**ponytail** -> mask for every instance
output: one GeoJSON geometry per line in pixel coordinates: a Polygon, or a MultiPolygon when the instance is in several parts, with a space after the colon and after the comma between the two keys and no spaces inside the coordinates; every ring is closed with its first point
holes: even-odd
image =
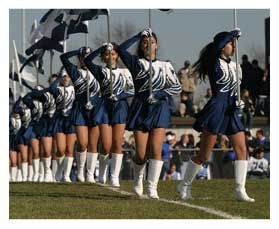
{"type": "Polygon", "coordinates": [[[193,66],[195,74],[196,73],[198,73],[200,80],[204,81],[206,80],[206,76],[211,72],[212,72],[217,55],[215,46],[213,42],[212,42],[208,44],[200,51],[199,58],[194,64],[193,66]]]}

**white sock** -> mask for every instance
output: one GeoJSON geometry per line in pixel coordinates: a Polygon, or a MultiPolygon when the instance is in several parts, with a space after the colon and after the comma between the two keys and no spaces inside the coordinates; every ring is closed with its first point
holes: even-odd
{"type": "Polygon", "coordinates": [[[66,156],[64,159],[63,167],[64,171],[64,181],[67,182],[71,182],[70,178],[71,168],[72,170],[73,159],[75,158],[66,156]]]}
{"type": "Polygon", "coordinates": [[[111,162],[111,175],[112,185],[118,187],[120,186],[119,181],[119,176],[121,168],[123,156],[122,152],[121,154],[112,153],[111,162]]]}
{"type": "Polygon", "coordinates": [[[44,182],[44,165],[43,161],[40,161],[39,166],[39,182],[44,182]]]}
{"type": "Polygon", "coordinates": [[[39,177],[39,172],[40,160],[39,158],[37,159],[33,159],[32,166],[33,164],[33,182],[37,182],[39,177]]]}
{"type": "Polygon", "coordinates": [[[51,164],[51,157],[46,157],[48,158],[43,158],[44,172],[44,178],[45,182],[51,182],[52,180],[52,172],[50,168],[51,164]]]}
{"type": "Polygon", "coordinates": [[[52,163],[51,168],[52,172],[53,180],[55,179],[55,175],[57,170],[58,164],[57,166],[57,161],[56,160],[52,160],[52,163]]]}
{"type": "Polygon", "coordinates": [[[87,180],[88,182],[92,182],[96,181],[94,179],[94,174],[96,166],[98,156],[98,152],[96,153],[87,152],[86,166],[87,170],[87,180]]]}
{"type": "Polygon", "coordinates": [[[31,182],[33,181],[33,177],[34,173],[33,169],[33,165],[28,165],[28,181],[31,182]]]}
{"type": "Polygon", "coordinates": [[[106,183],[107,178],[107,174],[109,158],[109,154],[105,155],[101,154],[99,156],[99,182],[104,183],[106,183]]]}
{"type": "Polygon", "coordinates": [[[22,167],[20,162],[17,172],[16,181],[18,182],[22,182],[22,167]]]}
{"type": "Polygon", "coordinates": [[[55,176],[55,180],[59,182],[60,181],[62,181],[63,169],[63,167],[65,155],[64,155],[60,157],[57,157],[57,170],[55,176]]]}
{"type": "Polygon", "coordinates": [[[159,160],[151,159],[149,160],[148,175],[147,181],[148,183],[148,196],[151,198],[159,199],[157,192],[157,187],[161,171],[163,165],[163,161],[159,160]]]}
{"type": "Polygon", "coordinates": [[[27,181],[28,169],[28,162],[23,162],[22,165],[22,180],[23,182],[27,181]]]}
{"type": "Polygon", "coordinates": [[[17,172],[18,171],[17,166],[15,167],[11,167],[11,182],[16,182],[17,172]]]}

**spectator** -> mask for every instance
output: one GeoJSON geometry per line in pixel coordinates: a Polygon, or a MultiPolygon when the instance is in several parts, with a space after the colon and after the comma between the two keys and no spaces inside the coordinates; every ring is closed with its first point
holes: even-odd
{"type": "Polygon", "coordinates": [[[194,149],[195,147],[194,138],[192,134],[185,134],[181,135],[180,141],[176,143],[175,148],[174,154],[173,158],[177,159],[172,161],[176,164],[177,170],[178,171],[183,175],[187,165],[187,160],[188,162],[189,158],[195,154],[195,150],[188,150],[190,149],[194,149]]]}
{"type": "Polygon", "coordinates": [[[128,180],[133,179],[133,170],[132,159],[135,153],[133,146],[134,145],[130,145],[130,144],[127,140],[126,142],[125,134],[123,137],[122,150],[123,148],[123,155],[122,168],[120,174],[121,174],[120,176],[122,180],[128,180]]]}
{"type": "Polygon", "coordinates": [[[184,65],[184,67],[179,70],[178,75],[179,80],[182,86],[181,98],[180,109],[179,107],[180,114],[183,118],[186,114],[192,116],[194,112],[193,109],[193,99],[194,93],[196,89],[196,74],[194,74],[192,70],[191,63],[187,60],[185,60],[184,65]]]}
{"type": "Polygon", "coordinates": [[[252,76],[249,80],[248,83],[248,89],[252,98],[254,105],[255,103],[255,101],[258,95],[258,89],[261,85],[261,81],[263,77],[263,73],[264,73],[263,69],[260,68],[258,64],[258,61],[254,59],[252,62],[252,76]]]}
{"type": "Polygon", "coordinates": [[[169,169],[164,175],[163,180],[181,180],[181,176],[179,172],[176,171],[176,166],[173,162],[173,165],[172,163],[169,169]]]}
{"type": "Polygon", "coordinates": [[[212,92],[211,88],[207,88],[207,92],[206,94],[200,102],[198,106],[198,111],[201,111],[206,104],[212,96],[212,92]]]}
{"type": "Polygon", "coordinates": [[[270,89],[270,80],[269,71],[266,69],[263,74],[263,76],[261,80],[259,80],[258,87],[257,92],[258,90],[258,95],[256,101],[256,115],[265,116],[269,116],[270,104],[269,105],[270,89]]]}
{"type": "Polygon", "coordinates": [[[248,85],[249,80],[251,80],[252,76],[252,64],[249,62],[248,57],[245,53],[242,57],[242,62],[241,67],[242,71],[242,75],[241,90],[246,89],[248,89],[249,86],[248,85]]]}
{"type": "Polygon", "coordinates": [[[268,172],[269,174],[269,165],[268,161],[264,158],[264,148],[262,147],[260,147],[256,149],[256,158],[252,157],[249,159],[248,168],[248,178],[253,179],[263,179],[269,177],[268,172]]]}
{"type": "Polygon", "coordinates": [[[245,128],[245,130],[250,130],[251,127],[252,117],[255,111],[255,110],[252,99],[250,98],[249,91],[247,89],[243,89],[241,95],[241,99],[244,103],[244,107],[242,111],[242,117],[241,119],[245,128]]]}
{"type": "Polygon", "coordinates": [[[254,151],[256,147],[257,143],[255,138],[252,136],[250,131],[245,131],[245,138],[246,144],[248,155],[249,157],[254,156],[255,151],[254,153],[254,151]]]}
{"type": "Polygon", "coordinates": [[[263,147],[265,153],[265,157],[269,162],[269,155],[270,147],[270,143],[268,139],[264,136],[264,131],[262,129],[258,129],[256,132],[256,146],[259,147],[263,147]]]}
{"type": "Polygon", "coordinates": [[[205,180],[205,179],[208,180],[210,179],[210,172],[209,163],[206,163],[206,162],[202,164],[202,166],[196,176],[196,179],[205,180]]]}
{"type": "Polygon", "coordinates": [[[171,152],[170,152],[172,144],[174,143],[175,139],[175,134],[173,132],[169,131],[166,134],[166,140],[163,144],[162,149],[162,153],[161,157],[164,163],[163,164],[160,176],[160,179],[163,179],[164,176],[167,171],[169,170],[170,166],[170,158],[171,152]]]}

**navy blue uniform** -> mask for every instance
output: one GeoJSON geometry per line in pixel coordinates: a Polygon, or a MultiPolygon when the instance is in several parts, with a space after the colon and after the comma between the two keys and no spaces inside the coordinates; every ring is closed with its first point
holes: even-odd
{"type": "Polygon", "coordinates": [[[38,135],[40,136],[38,137],[51,137],[54,135],[53,130],[54,119],[53,118],[55,111],[56,107],[55,100],[53,96],[49,91],[48,93],[49,88],[42,90],[33,90],[30,95],[33,99],[35,99],[41,102],[43,107],[43,112],[42,116],[39,121],[38,128],[40,130],[38,135]]]}
{"type": "Polygon", "coordinates": [[[100,107],[100,115],[96,118],[97,124],[107,124],[111,125],[120,124],[126,124],[127,120],[129,106],[128,105],[127,98],[134,95],[134,88],[131,73],[125,68],[116,68],[112,69],[112,80],[113,78],[112,90],[114,95],[117,99],[117,101],[113,101],[110,97],[112,95],[110,87],[111,83],[110,69],[108,67],[104,67],[97,65],[92,62],[97,56],[103,52],[106,47],[101,47],[93,52],[85,59],[85,63],[87,67],[94,76],[98,81],[100,85],[101,89],[102,97],[102,104],[100,107]]]}
{"type": "Polygon", "coordinates": [[[26,145],[30,145],[32,139],[36,138],[37,140],[39,137],[39,131],[40,133],[39,125],[39,121],[42,115],[43,111],[42,103],[32,98],[31,95],[32,92],[28,92],[22,99],[23,103],[30,109],[31,113],[31,120],[23,135],[23,136],[26,141],[24,142],[28,144],[26,145]]]}
{"type": "Polygon", "coordinates": [[[152,91],[154,96],[157,101],[155,104],[150,104],[146,101],[150,95],[149,92],[149,80],[150,76],[149,71],[149,60],[130,54],[127,50],[132,44],[140,40],[141,34],[137,34],[119,46],[119,54],[122,60],[132,74],[135,90],[135,94],[133,102],[131,106],[131,110],[129,113],[127,128],[129,130],[134,130],[149,131],[155,128],[165,128],[169,127],[171,112],[169,97],[173,95],[181,92],[181,87],[174,70],[170,62],[162,61],[156,59],[152,61],[152,91]]]}
{"type": "MultiPolygon", "coordinates": [[[[229,59],[227,60],[217,57],[214,66],[214,70],[208,75],[212,91],[212,96],[211,98],[200,113],[198,113],[196,121],[194,124],[193,128],[198,131],[202,131],[204,129],[213,133],[219,133],[229,135],[236,133],[240,131],[244,131],[244,127],[239,117],[240,112],[236,105],[237,97],[237,88],[236,67],[236,63],[229,59]]],[[[228,33],[223,39],[218,41],[215,45],[216,53],[220,53],[220,51],[225,45],[227,43],[233,39],[232,33],[228,33]]],[[[239,75],[239,86],[241,79],[241,69],[238,65],[239,75]]]]}
{"type": "Polygon", "coordinates": [[[75,50],[67,53],[62,54],[60,57],[64,67],[71,78],[75,89],[75,94],[76,98],[73,106],[73,110],[71,119],[75,126],[84,126],[93,127],[97,125],[95,118],[99,112],[99,108],[101,104],[101,101],[99,93],[100,89],[100,85],[92,74],[88,70],[78,67],[70,61],[70,57],[78,57],[79,53],[79,50],[75,50]],[[87,100],[87,77],[90,80],[88,81],[89,87],[89,100],[93,106],[93,108],[89,110],[86,108],[87,100]]]}
{"type": "Polygon", "coordinates": [[[53,82],[49,88],[49,92],[52,94],[55,100],[56,106],[56,110],[53,117],[53,134],[60,133],[68,134],[75,133],[75,130],[73,125],[71,121],[71,115],[73,103],[75,99],[75,94],[74,87],[71,85],[65,87],[61,86],[58,86],[59,82],[61,79],[61,75],[59,75],[59,77],[53,82]]]}
{"type": "Polygon", "coordinates": [[[17,134],[21,127],[21,119],[20,117],[18,118],[13,117],[12,114],[19,114],[18,110],[16,113],[16,107],[21,99],[20,97],[15,104],[14,104],[12,109],[12,113],[9,118],[9,151],[18,151],[18,149],[17,134]]]}

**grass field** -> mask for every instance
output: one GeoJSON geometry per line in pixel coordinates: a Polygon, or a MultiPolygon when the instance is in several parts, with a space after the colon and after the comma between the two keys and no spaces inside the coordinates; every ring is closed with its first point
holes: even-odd
{"type": "MultiPolygon", "coordinates": [[[[64,183],[55,184],[51,183],[10,183],[10,206],[9,213],[10,219],[214,219],[223,218],[222,216],[211,214],[202,210],[174,203],[144,199],[139,199],[133,195],[125,195],[95,184],[81,183],[66,184],[64,183]]],[[[216,180],[206,181],[195,181],[192,190],[193,200],[186,202],[191,205],[204,207],[224,212],[234,216],[238,216],[242,218],[257,219],[270,219],[270,187],[269,180],[247,180],[247,191],[251,197],[256,199],[255,203],[238,202],[234,200],[233,188],[234,184],[234,180],[216,180]]],[[[178,182],[172,181],[166,181],[164,182],[159,182],[159,194],[160,198],[183,203],[175,192],[175,188],[178,182]]],[[[121,189],[131,193],[132,187],[132,181],[121,181],[121,189]]]]}

